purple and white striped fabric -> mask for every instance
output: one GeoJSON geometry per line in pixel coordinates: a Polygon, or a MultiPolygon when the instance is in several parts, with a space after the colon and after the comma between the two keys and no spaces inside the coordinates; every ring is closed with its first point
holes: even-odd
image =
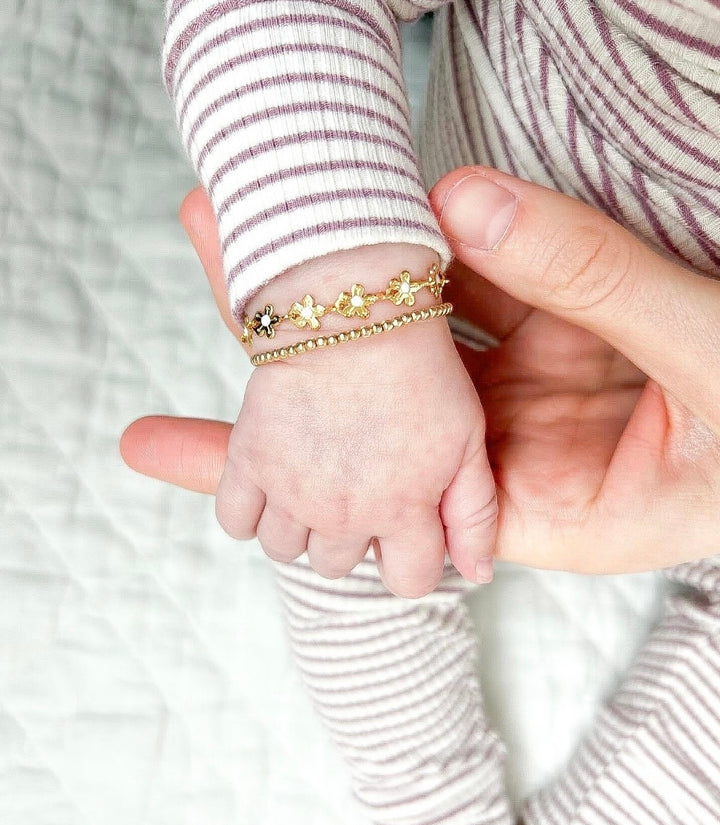
{"type": "MultiPolygon", "coordinates": [[[[446,262],[450,256],[426,201],[425,188],[448,170],[467,163],[485,163],[589,202],[662,249],[712,276],[720,276],[720,2],[716,0],[481,0],[170,0],[163,67],[185,145],[218,215],[231,301],[237,313],[260,286],[292,265],[340,249],[392,240],[432,246],[446,262]],[[410,20],[429,10],[437,10],[427,112],[418,161],[410,141],[396,18],[410,20]]],[[[469,587],[448,564],[442,585],[426,599],[407,603],[386,593],[371,553],[351,575],[336,582],[317,577],[304,557],[291,565],[275,565],[296,659],[317,708],[346,759],[357,795],[375,825],[509,825],[514,820],[502,785],[503,748],[485,724],[473,667],[474,638],[461,597],[469,587]]],[[[720,816],[720,556],[670,570],[670,576],[694,589],[691,596],[675,597],[624,685],[563,776],[525,806],[525,825],[718,825],[720,816]]]]}
{"type": "Polygon", "coordinates": [[[422,160],[426,181],[431,182],[462,163],[481,162],[577,197],[599,208],[652,243],[709,274],[720,275],[720,4],[706,0],[644,4],[621,0],[458,0],[436,20],[436,45],[431,73],[430,112],[424,127],[422,160]]]}
{"type": "Polygon", "coordinates": [[[231,303],[238,315],[253,292],[277,274],[312,257],[360,245],[395,241],[421,244],[436,249],[447,264],[450,254],[429,208],[410,137],[408,105],[401,68],[397,21],[388,5],[374,0],[279,0],[270,3],[253,0],[177,0],[168,4],[164,68],[166,86],[174,100],[182,139],[217,214],[231,303]]]}

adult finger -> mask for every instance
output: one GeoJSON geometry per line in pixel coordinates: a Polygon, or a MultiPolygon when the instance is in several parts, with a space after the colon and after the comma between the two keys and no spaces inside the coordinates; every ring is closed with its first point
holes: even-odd
{"type": "Polygon", "coordinates": [[[148,416],[137,420],[127,427],[120,440],[120,452],[127,465],[138,472],[196,492],[215,494],[224,468],[232,425],[225,422],[165,416],[148,416]]]}
{"type": "Polygon", "coordinates": [[[210,201],[202,187],[197,187],[186,196],[180,208],[180,220],[202,264],[218,308],[225,323],[233,334],[239,338],[240,331],[230,312],[217,224],[210,201]]]}
{"type": "Polygon", "coordinates": [[[375,552],[381,556],[381,576],[387,588],[396,595],[405,598],[418,598],[432,592],[442,578],[445,554],[445,537],[442,524],[436,510],[419,516],[410,522],[404,521],[392,535],[377,536],[376,540],[379,546],[375,552]]]}
{"type": "Polygon", "coordinates": [[[677,397],[714,430],[720,433],[720,282],[702,276],[662,256],[600,212],[557,192],[481,167],[465,167],[443,178],[431,192],[431,199],[459,259],[518,300],[550,312],[599,335],[677,397]]]}

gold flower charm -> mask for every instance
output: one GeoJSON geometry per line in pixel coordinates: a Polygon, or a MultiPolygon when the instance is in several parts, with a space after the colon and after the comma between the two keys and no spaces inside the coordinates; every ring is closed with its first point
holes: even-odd
{"type": "Polygon", "coordinates": [[[396,305],[406,304],[411,307],[415,302],[415,297],[414,293],[421,289],[423,285],[419,283],[411,281],[411,274],[407,271],[402,271],[398,278],[391,280],[386,291],[386,296],[396,305]]]}
{"type": "Polygon", "coordinates": [[[335,307],[339,313],[346,317],[356,317],[366,318],[369,314],[369,307],[379,299],[374,295],[366,295],[364,287],[360,284],[354,284],[351,289],[351,293],[343,292],[338,298],[335,304],[335,307]]]}
{"type": "Polygon", "coordinates": [[[246,316],[245,317],[242,324],[240,341],[243,344],[252,346],[252,338],[253,328],[251,325],[250,319],[246,316]]]}
{"type": "Polygon", "coordinates": [[[435,298],[441,298],[442,288],[450,282],[440,273],[440,269],[436,263],[429,272],[430,278],[429,289],[435,298]]]}
{"type": "Polygon", "coordinates": [[[303,328],[307,326],[314,330],[318,329],[320,325],[318,318],[322,317],[325,313],[325,307],[321,305],[314,305],[314,299],[309,295],[305,295],[301,303],[297,302],[293,303],[288,313],[288,318],[299,328],[303,328]]]}
{"type": "Polygon", "coordinates": [[[266,305],[264,311],[255,313],[252,323],[252,329],[259,337],[264,335],[269,338],[273,338],[275,334],[275,326],[279,323],[280,319],[275,313],[273,305],[266,305]]]}

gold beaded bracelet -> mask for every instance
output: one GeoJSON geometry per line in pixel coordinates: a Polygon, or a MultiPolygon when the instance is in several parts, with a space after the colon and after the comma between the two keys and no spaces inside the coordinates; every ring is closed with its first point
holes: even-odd
{"type": "Polygon", "coordinates": [[[362,327],[327,336],[321,336],[305,340],[295,344],[252,356],[251,361],[252,366],[258,366],[294,356],[318,348],[331,347],[341,343],[390,331],[411,323],[438,317],[448,316],[453,310],[453,304],[446,302],[421,310],[415,310],[379,323],[368,324],[362,327]]]}
{"type": "Polygon", "coordinates": [[[410,271],[404,270],[397,277],[390,280],[385,290],[377,293],[367,293],[365,287],[358,283],[353,284],[349,292],[342,292],[331,306],[317,304],[311,295],[306,294],[301,302],[295,302],[285,315],[276,314],[273,304],[266,305],[262,311],[256,312],[252,318],[246,315],[242,322],[241,342],[252,346],[253,335],[266,337],[271,340],[275,335],[275,327],[288,320],[299,328],[319,329],[321,324],[319,319],[332,313],[336,313],[348,318],[356,317],[367,318],[369,314],[369,308],[379,301],[391,301],[397,306],[403,305],[413,306],[415,302],[415,293],[427,287],[436,299],[440,299],[443,287],[449,283],[440,272],[440,265],[436,263],[429,270],[427,278],[423,281],[413,281],[410,271]]]}

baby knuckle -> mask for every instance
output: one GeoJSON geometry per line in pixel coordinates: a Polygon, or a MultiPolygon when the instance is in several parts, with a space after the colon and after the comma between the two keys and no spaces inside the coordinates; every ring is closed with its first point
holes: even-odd
{"type": "Polygon", "coordinates": [[[427,595],[433,591],[439,582],[438,577],[424,577],[414,578],[398,576],[391,583],[391,590],[397,595],[404,598],[413,599],[418,599],[427,595]]]}
{"type": "Polygon", "coordinates": [[[272,548],[271,538],[266,527],[263,525],[263,521],[261,520],[257,528],[256,537],[266,555],[267,555],[274,560],[280,560],[275,558],[275,554],[272,548]]]}
{"type": "Polygon", "coordinates": [[[272,561],[280,563],[289,563],[293,561],[301,555],[303,551],[299,550],[280,549],[267,542],[264,542],[258,534],[258,539],[265,555],[272,561]]]}
{"type": "Polygon", "coordinates": [[[238,540],[247,540],[255,537],[255,532],[246,525],[244,525],[229,511],[223,506],[219,498],[216,502],[216,518],[221,528],[232,538],[238,540]]]}
{"type": "Polygon", "coordinates": [[[404,598],[417,599],[427,595],[435,590],[442,579],[444,574],[444,568],[442,564],[427,564],[420,564],[397,565],[386,571],[386,586],[395,594],[404,598]]]}
{"type": "Polygon", "coordinates": [[[353,494],[336,492],[328,501],[324,509],[327,518],[334,531],[341,533],[349,531],[355,525],[358,515],[358,503],[356,498],[353,494]]]}
{"type": "Polygon", "coordinates": [[[346,562],[337,561],[330,558],[323,558],[313,562],[313,569],[322,577],[329,580],[336,580],[347,576],[352,570],[352,565],[346,562]]]}

